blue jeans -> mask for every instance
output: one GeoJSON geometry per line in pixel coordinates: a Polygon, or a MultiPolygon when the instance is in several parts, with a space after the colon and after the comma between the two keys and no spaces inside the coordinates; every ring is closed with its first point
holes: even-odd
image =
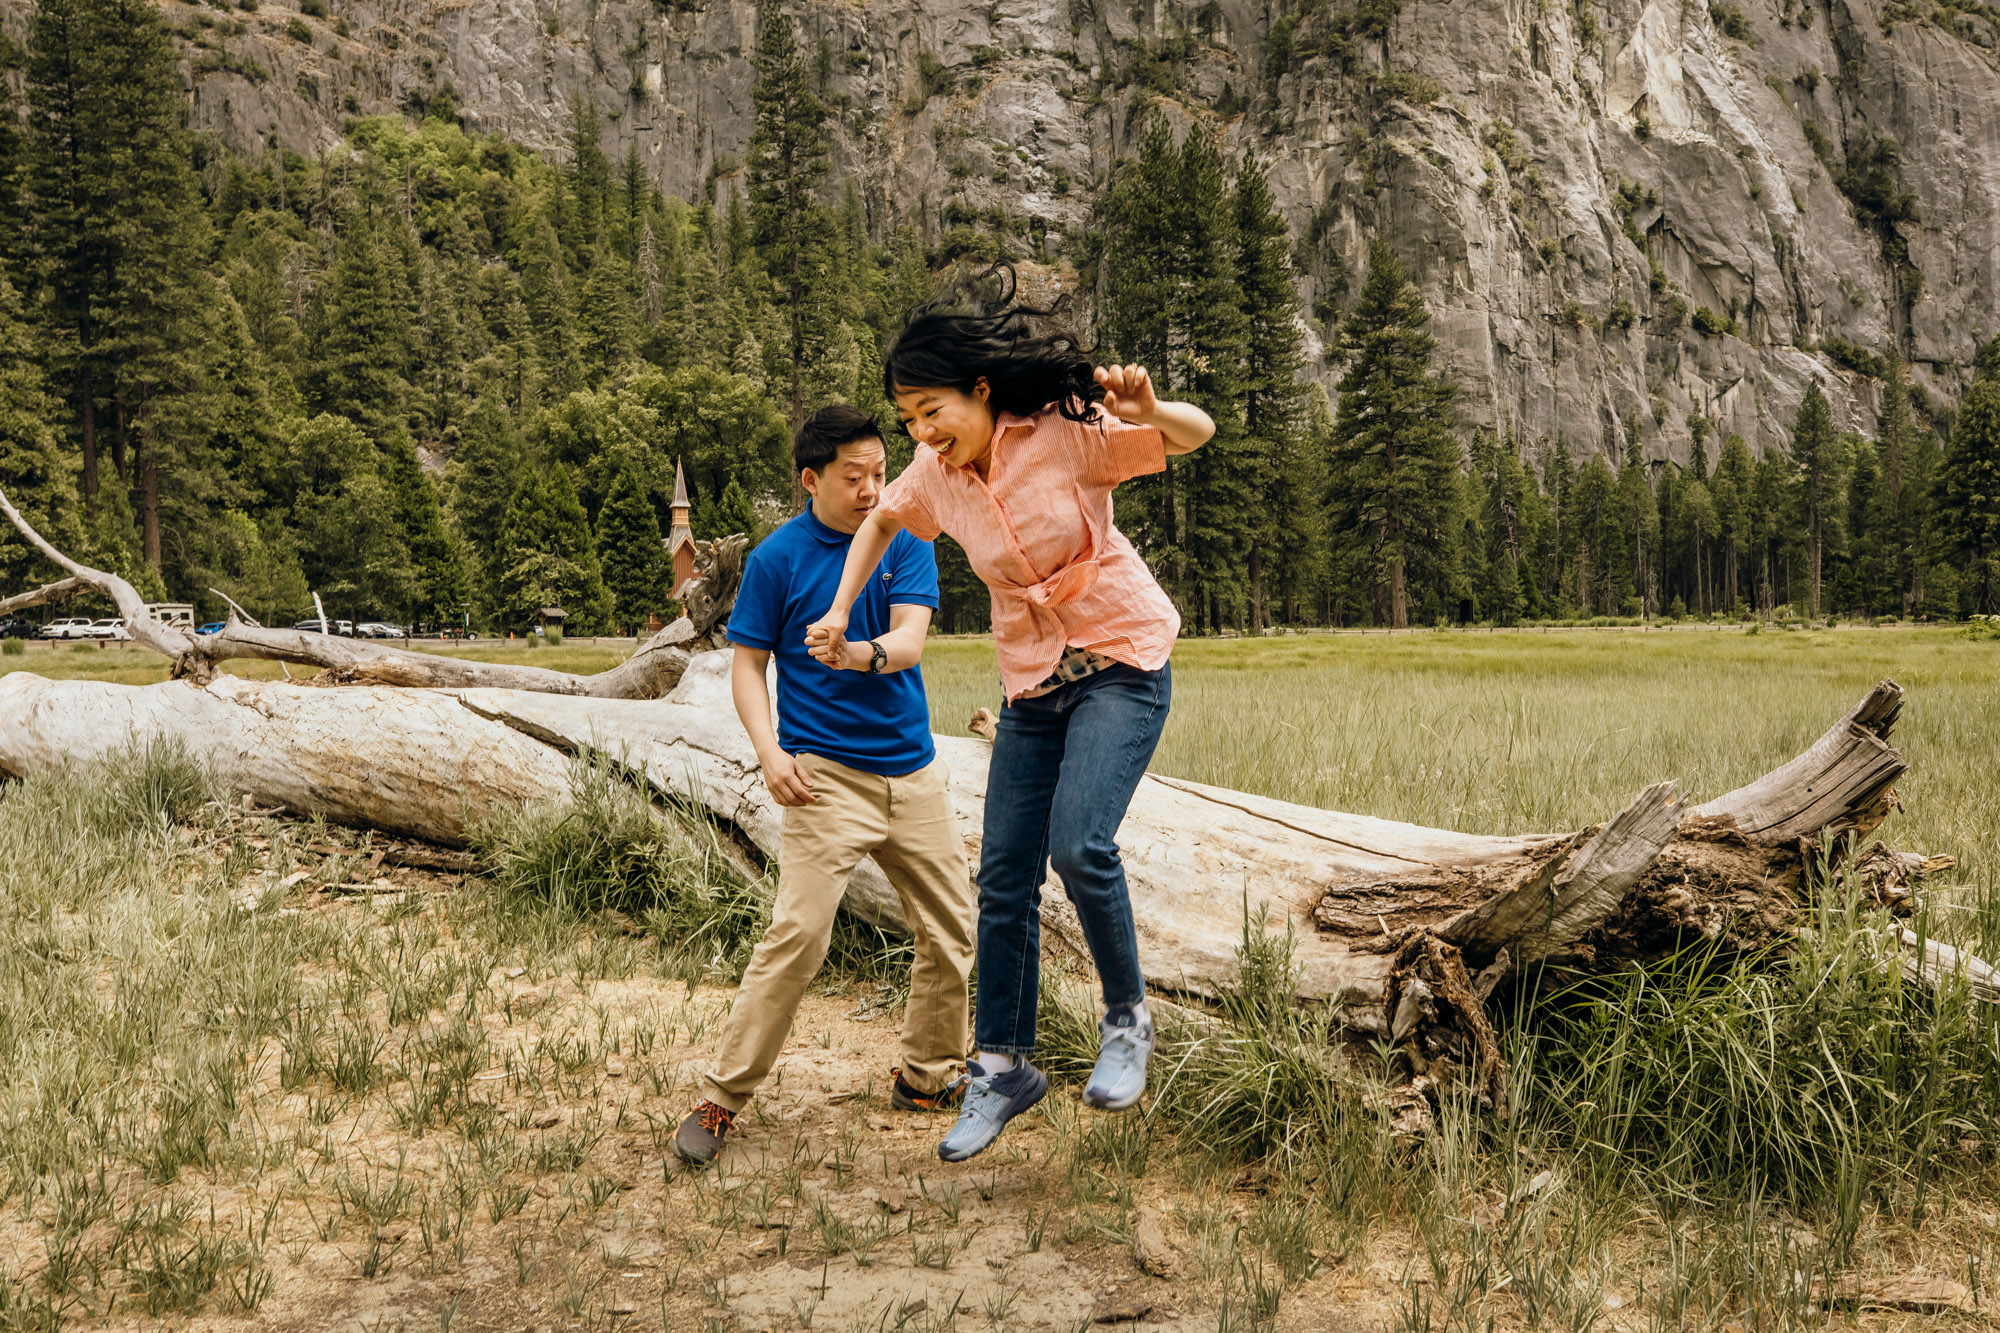
{"type": "Polygon", "coordinates": [[[1042,886],[1051,863],[1074,905],[1100,978],[1107,1008],[1135,1004],[1144,997],[1132,911],[1115,835],[1159,741],[1170,707],[1170,667],[1150,672],[1120,664],[1040,697],[1017,701],[1002,708],[990,761],[978,887],[976,1046],[984,1052],[1027,1055],[1034,1050],[1039,989],[1040,909],[1042,886]]]}

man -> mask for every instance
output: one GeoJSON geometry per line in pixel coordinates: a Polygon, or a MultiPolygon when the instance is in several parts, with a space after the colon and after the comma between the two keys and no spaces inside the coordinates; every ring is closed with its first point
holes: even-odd
{"type": "Polygon", "coordinates": [[[801,996],[825,959],[837,908],[858,861],[871,854],[894,886],[915,936],[915,954],[892,1105],[904,1110],[947,1110],[962,1096],[975,907],[944,765],[935,755],[919,661],[939,590],[931,545],[906,534],[892,544],[854,611],[847,649],[835,670],[809,655],[805,630],[831,602],[853,535],[877,502],[884,483],[885,449],[877,423],[854,408],[834,405],[803,423],[794,441],[794,462],[812,504],[758,545],[748,562],[727,631],[734,648],[732,695],[774,799],[784,808],[779,887],[771,925],[752,955],[695,1107],[675,1132],[675,1150],[687,1162],[704,1166],[718,1156],[735,1117],[768,1074],[789,1035],[801,996]],[[776,653],[780,726],[773,732],[765,669],[776,653]]]}

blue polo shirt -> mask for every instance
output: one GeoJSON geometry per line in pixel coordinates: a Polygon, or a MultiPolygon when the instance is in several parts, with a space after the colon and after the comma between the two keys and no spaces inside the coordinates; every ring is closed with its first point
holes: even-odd
{"type": "MultiPolygon", "coordinates": [[[[810,657],[804,641],[807,629],[830,609],[852,539],[821,522],[809,508],[769,535],[750,555],[726,630],[731,643],[774,652],[777,670],[779,743],[788,753],[810,753],[856,769],[885,776],[903,776],[928,766],[935,755],[920,667],[876,675],[831,669],[810,657]]],[[[890,606],[907,603],[936,609],[939,603],[938,577],[932,545],[900,531],[852,609],[847,636],[854,643],[877,638],[889,630],[890,606]]]]}

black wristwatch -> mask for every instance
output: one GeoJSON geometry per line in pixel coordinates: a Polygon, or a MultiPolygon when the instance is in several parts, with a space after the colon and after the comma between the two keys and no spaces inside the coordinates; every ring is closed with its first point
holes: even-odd
{"type": "Polygon", "coordinates": [[[872,651],[871,659],[866,669],[866,674],[879,674],[885,669],[887,660],[887,651],[879,641],[870,641],[869,645],[872,651]]]}

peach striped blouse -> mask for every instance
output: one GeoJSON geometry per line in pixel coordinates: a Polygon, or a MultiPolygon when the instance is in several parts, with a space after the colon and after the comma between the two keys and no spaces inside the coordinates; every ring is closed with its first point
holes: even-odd
{"type": "Polygon", "coordinates": [[[1126,423],[1098,408],[1089,423],[1071,422],[1051,406],[1028,417],[1002,412],[996,423],[987,480],[971,468],[950,467],[930,448],[919,445],[912,463],[883,491],[879,507],[924,541],[948,532],[965,550],[973,569],[988,586],[1004,696],[1011,701],[1045,680],[1071,645],[1148,671],[1166,664],[1180,627],[1179,614],[1132,545],[1112,522],[1112,490],[1129,478],[1165,470],[1164,440],[1156,428],[1126,423]]]}

